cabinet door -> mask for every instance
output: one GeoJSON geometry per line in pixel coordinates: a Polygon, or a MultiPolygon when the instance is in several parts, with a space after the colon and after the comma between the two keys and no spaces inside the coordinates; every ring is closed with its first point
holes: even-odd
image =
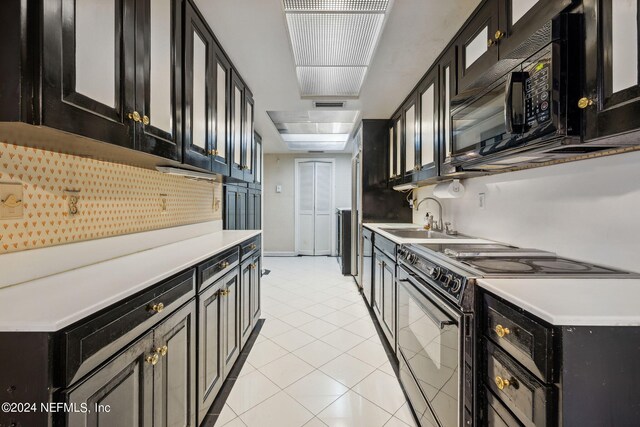
{"type": "Polygon", "coordinates": [[[154,329],[154,348],[160,357],[154,369],[154,427],[196,427],[196,355],[196,310],[195,301],[192,300],[154,329]]]}
{"type": "Polygon", "coordinates": [[[234,187],[225,186],[225,191],[226,195],[225,200],[225,230],[235,230],[237,226],[236,222],[237,214],[236,210],[237,206],[237,202],[236,201],[238,194],[234,187]]]}
{"type": "Polygon", "coordinates": [[[416,175],[418,181],[438,176],[439,166],[440,137],[439,118],[440,109],[439,96],[439,69],[437,64],[427,75],[420,84],[418,91],[419,110],[418,131],[418,156],[417,161],[419,170],[416,175]]]}
{"type": "Polygon", "coordinates": [[[260,254],[258,254],[253,257],[253,265],[256,267],[252,269],[253,279],[252,277],[251,299],[252,325],[256,326],[255,325],[258,320],[259,320],[261,312],[261,277],[262,265],[261,261],[262,259],[260,254]]]}
{"type": "Polygon", "coordinates": [[[262,148],[262,139],[260,135],[256,133],[254,134],[255,144],[255,184],[261,184],[262,180],[263,155],[262,148]]]}
{"type": "Polygon", "coordinates": [[[42,106],[41,117],[34,122],[64,131],[129,148],[134,148],[134,135],[136,123],[127,116],[135,110],[135,2],[131,0],[51,0],[42,3],[42,106]]]}
{"type": "Polygon", "coordinates": [[[499,27],[494,36],[494,40],[499,43],[499,54],[501,59],[519,55],[512,55],[513,51],[524,43],[533,33],[537,31],[554,17],[568,7],[573,3],[578,3],[574,0],[499,0],[499,27]]]}
{"type": "Polygon", "coordinates": [[[210,170],[214,152],[212,141],[214,134],[212,128],[215,120],[213,116],[214,111],[213,104],[215,89],[214,67],[213,52],[214,40],[206,25],[194,9],[190,2],[186,2],[184,43],[185,49],[185,86],[184,121],[185,125],[184,140],[184,163],[210,170]]]}
{"type": "Polygon", "coordinates": [[[251,258],[241,264],[241,271],[239,303],[240,309],[240,326],[241,346],[243,348],[252,331],[252,320],[251,299],[254,275],[252,270],[256,267],[251,258]]]}
{"type": "Polygon", "coordinates": [[[153,374],[154,368],[152,364],[153,358],[153,334],[150,332],[125,349],[117,356],[81,383],[63,394],[63,398],[65,402],[79,407],[84,404],[93,410],[85,413],[77,412],[69,412],[66,416],[68,426],[98,427],[105,426],[116,426],[149,427],[153,425],[153,374]],[[95,410],[97,404],[103,410],[95,410]]]}
{"type": "MultiPolygon", "coordinates": [[[[591,140],[629,132],[640,128],[640,91],[638,46],[639,28],[638,12],[639,6],[637,0],[585,0],[586,68],[586,90],[584,94],[585,102],[580,107],[585,107],[585,139],[591,140]]],[[[633,138],[635,134],[628,134],[627,138],[633,138]]]]}
{"type": "Polygon", "coordinates": [[[373,295],[372,306],[374,313],[378,319],[379,322],[382,323],[382,312],[383,298],[383,263],[381,255],[376,251],[374,251],[374,270],[372,286],[373,288],[373,295]]]}
{"type": "Polygon", "coordinates": [[[245,88],[244,95],[244,112],[243,135],[243,147],[244,159],[243,163],[244,175],[244,181],[249,182],[254,182],[255,178],[255,150],[254,127],[254,103],[253,98],[248,88],[245,88]]]}
{"type": "Polygon", "coordinates": [[[497,63],[498,59],[498,45],[495,40],[495,33],[500,29],[498,21],[499,17],[499,13],[498,0],[488,0],[477,12],[472,19],[460,34],[457,41],[459,59],[458,63],[459,89],[461,93],[482,76],[489,68],[497,63]]]}
{"type": "Polygon", "coordinates": [[[403,147],[403,117],[401,113],[392,118],[393,130],[393,145],[395,149],[395,153],[393,157],[394,164],[393,169],[394,174],[391,179],[391,186],[401,182],[403,174],[403,158],[404,154],[403,147]]]}
{"type": "Polygon", "coordinates": [[[136,134],[136,149],[173,160],[182,161],[182,2],[178,0],[142,0],[136,2],[137,43],[136,48],[136,109],[142,117],[142,121],[137,124],[140,130],[136,134]]]}
{"type": "Polygon", "coordinates": [[[198,403],[197,407],[198,415],[198,423],[202,423],[224,381],[223,368],[222,331],[223,325],[221,301],[223,298],[221,290],[225,278],[220,279],[197,296],[198,304],[198,383],[197,389],[198,403]]]}
{"type": "Polygon", "coordinates": [[[382,296],[383,300],[382,307],[382,328],[390,344],[395,350],[396,322],[396,297],[395,274],[395,265],[383,261],[382,276],[382,296]]]}
{"type": "Polygon", "coordinates": [[[411,181],[414,174],[418,168],[418,160],[416,155],[417,151],[417,133],[416,129],[417,125],[417,95],[414,93],[402,108],[403,123],[404,127],[402,128],[403,136],[405,157],[403,175],[407,181],[411,181]]]}
{"type": "Polygon", "coordinates": [[[244,107],[243,103],[244,89],[244,85],[237,74],[233,71],[232,75],[231,96],[231,160],[230,164],[231,172],[231,177],[239,179],[244,179],[244,175],[243,162],[245,157],[243,147],[243,129],[244,107]]]}
{"type": "Polygon", "coordinates": [[[236,196],[236,230],[247,230],[247,210],[248,200],[249,196],[246,188],[238,188],[236,196]]]}
{"type": "Polygon", "coordinates": [[[214,94],[215,98],[213,105],[215,109],[215,122],[213,126],[215,131],[214,139],[212,171],[218,173],[228,176],[230,172],[230,134],[229,130],[230,110],[230,102],[231,66],[219,47],[216,46],[214,71],[216,86],[214,94]]]}
{"type": "Polygon", "coordinates": [[[248,194],[247,213],[247,230],[251,230],[255,229],[255,192],[250,189],[248,194]]]}
{"type": "Polygon", "coordinates": [[[261,199],[261,192],[257,192],[255,195],[255,221],[254,225],[256,230],[261,230],[262,228],[262,223],[261,221],[262,215],[261,206],[262,208],[261,199]]]}
{"type": "Polygon", "coordinates": [[[239,304],[240,300],[239,295],[239,273],[237,267],[233,273],[225,277],[222,289],[224,292],[221,300],[222,308],[223,328],[221,337],[223,342],[223,369],[225,378],[240,354],[240,313],[239,304]]]}
{"type": "Polygon", "coordinates": [[[457,51],[455,46],[452,46],[443,56],[440,63],[440,117],[440,142],[438,145],[438,156],[440,160],[440,167],[439,174],[444,175],[448,172],[446,169],[451,160],[451,141],[452,137],[451,130],[451,101],[457,93],[457,51]]]}

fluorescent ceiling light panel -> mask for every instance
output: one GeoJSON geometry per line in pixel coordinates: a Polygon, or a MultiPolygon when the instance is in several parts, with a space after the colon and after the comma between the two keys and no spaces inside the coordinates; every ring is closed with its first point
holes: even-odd
{"type": "Polygon", "coordinates": [[[377,12],[385,12],[389,4],[389,0],[283,0],[285,12],[306,11],[354,11],[377,12]]]}
{"type": "Polygon", "coordinates": [[[345,96],[358,97],[384,26],[385,18],[390,9],[391,0],[283,0],[283,4],[301,95],[308,97],[314,96],[331,97],[345,96]]]}
{"type": "Polygon", "coordinates": [[[282,137],[285,142],[348,142],[349,133],[346,134],[281,134],[282,137]]]}
{"type": "Polygon", "coordinates": [[[297,67],[297,74],[300,86],[301,92],[303,96],[358,96],[368,67],[297,67]]]}
{"type": "Polygon", "coordinates": [[[372,58],[378,38],[380,34],[384,20],[384,14],[330,14],[308,13],[291,13],[286,15],[294,57],[296,66],[368,66],[372,58]]]}
{"type": "Polygon", "coordinates": [[[320,143],[298,142],[288,142],[287,145],[290,150],[297,151],[343,151],[346,146],[346,142],[326,142],[320,143]]]}

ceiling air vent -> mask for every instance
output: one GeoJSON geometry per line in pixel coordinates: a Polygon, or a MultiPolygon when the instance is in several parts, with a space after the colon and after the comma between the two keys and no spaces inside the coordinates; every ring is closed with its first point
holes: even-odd
{"type": "Polygon", "coordinates": [[[344,108],[346,102],[342,101],[314,101],[314,107],[317,108],[344,108]]]}

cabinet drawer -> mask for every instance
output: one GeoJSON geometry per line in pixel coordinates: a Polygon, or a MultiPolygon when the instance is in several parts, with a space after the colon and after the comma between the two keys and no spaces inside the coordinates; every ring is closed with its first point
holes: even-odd
{"type": "Polygon", "coordinates": [[[490,427],[521,427],[524,425],[519,422],[500,400],[488,389],[485,389],[486,397],[486,413],[487,421],[486,425],[490,427]]]}
{"type": "Polygon", "coordinates": [[[199,292],[206,288],[238,265],[239,261],[239,255],[238,248],[234,246],[234,248],[217,255],[198,265],[197,269],[198,275],[198,292],[199,292]]]}
{"type": "Polygon", "coordinates": [[[165,318],[195,295],[195,270],[191,269],[148,290],[139,295],[120,302],[100,313],[91,319],[62,332],[61,368],[55,381],[58,386],[68,386],[81,378],[161,320],[165,318]]]}
{"type": "Polygon", "coordinates": [[[395,264],[396,257],[396,253],[397,245],[392,241],[379,234],[376,233],[374,239],[374,246],[387,255],[391,259],[393,260],[393,264],[395,264]]]}
{"type": "Polygon", "coordinates": [[[545,382],[550,383],[554,382],[553,361],[553,330],[535,321],[524,314],[486,294],[484,300],[485,316],[485,334],[519,362],[545,382]]]}
{"type": "Polygon", "coordinates": [[[253,253],[260,250],[261,246],[261,241],[260,236],[255,236],[257,237],[252,238],[241,243],[240,247],[241,255],[241,260],[243,261],[249,257],[253,253]]]}
{"type": "Polygon", "coordinates": [[[506,407],[514,413],[522,423],[528,426],[553,426],[557,423],[553,419],[555,400],[555,394],[553,386],[546,386],[520,366],[497,346],[485,338],[487,367],[484,380],[489,388],[504,402],[506,407]]]}

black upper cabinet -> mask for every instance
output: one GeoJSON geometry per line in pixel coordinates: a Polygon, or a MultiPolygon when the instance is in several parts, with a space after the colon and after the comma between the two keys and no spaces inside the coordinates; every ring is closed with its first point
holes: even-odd
{"type": "Polygon", "coordinates": [[[439,166],[439,158],[441,150],[440,116],[441,110],[440,98],[439,71],[439,66],[436,64],[423,80],[418,87],[418,117],[416,129],[417,129],[417,145],[416,158],[417,170],[414,175],[415,180],[419,181],[438,176],[439,166]]]}
{"type": "MultiPolygon", "coordinates": [[[[139,129],[139,123],[143,120],[140,112],[134,116],[138,121],[133,121],[133,114],[136,109],[136,74],[138,70],[135,53],[137,33],[135,21],[136,12],[134,0],[53,0],[42,3],[42,100],[41,111],[34,108],[33,117],[25,116],[20,119],[53,128],[134,149],[135,134],[139,129]]],[[[33,50],[37,31],[32,21],[38,19],[36,10],[23,11],[31,21],[27,34],[33,38],[21,41],[30,44],[28,48],[33,50]]],[[[34,81],[34,90],[39,83],[34,81]]],[[[31,102],[30,98],[21,101],[31,102]]]]}
{"type": "Polygon", "coordinates": [[[441,140],[439,146],[438,158],[440,167],[439,174],[446,175],[451,168],[448,165],[451,155],[451,99],[457,95],[457,62],[456,45],[449,48],[443,55],[439,63],[440,71],[440,90],[439,94],[440,110],[440,136],[441,140]]]}
{"type": "Polygon", "coordinates": [[[263,162],[263,158],[262,139],[261,137],[256,131],[254,135],[255,151],[255,184],[254,188],[260,189],[262,181],[263,162]]]}
{"type": "Polygon", "coordinates": [[[230,123],[231,133],[230,137],[231,143],[231,157],[230,168],[231,166],[230,176],[244,181],[244,164],[243,141],[244,95],[244,85],[239,76],[234,72],[232,72],[231,87],[231,101],[230,105],[231,117],[230,123]]]}
{"type": "Polygon", "coordinates": [[[182,0],[138,0],[136,4],[136,33],[136,110],[142,117],[142,121],[137,122],[138,129],[136,141],[136,149],[165,158],[175,160],[182,160],[182,0]]]}
{"type": "Polygon", "coordinates": [[[536,52],[536,43],[529,43],[531,50],[521,48],[525,43],[529,39],[555,16],[578,1],[573,0],[489,0],[478,9],[473,17],[457,38],[459,90],[464,91],[472,87],[478,81],[493,81],[508,71],[521,60],[536,52]]]}
{"type": "Polygon", "coordinates": [[[403,118],[401,110],[392,118],[390,126],[390,137],[392,138],[392,142],[390,142],[390,149],[393,150],[393,154],[390,160],[389,166],[390,180],[390,185],[396,185],[402,182],[404,161],[403,160],[404,156],[403,137],[403,118]]]}
{"type": "Polygon", "coordinates": [[[414,92],[401,108],[402,122],[401,133],[403,134],[404,156],[404,166],[402,173],[405,181],[412,181],[414,174],[419,170],[419,162],[417,154],[418,150],[417,135],[417,119],[418,115],[417,96],[414,92]]]}
{"type": "Polygon", "coordinates": [[[244,95],[244,111],[242,141],[243,165],[244,175],[243,180],[247,182],[253,182],[255,179],[255,165],[256,161],[255,157],[256,151],[255,147],[254,122],[254,102],[253,97],[248,88],[245,88],[244,95]]]}
{"type": "Polygon", "coordinates": [[[495,42],[496,33],[499,29],[499,9],[498,0],[488,0],[476,13],[459,35],[457,39],[458,51],[459,58],[458,63],[459,88],[461,91],[468,87],[482,76],[488,69],[496,64],[498,60],[498,43],[495,42]]]}
{"type": "Polygon", "coordinates": [[[215,131],[212,149],[212,171],[229,177],[230,171],[230,131],[229,127],[230,117],[230,96],[231,74],[231,64],[226,58],[220,47],[216,45],[215,54],[215,68],[214,72],[216,85],[215,94],[215,131]]]}
{"type": "MultiPolygon", "coordinates": [[[[599,139],[640,129],[640,89],[638,52],[639,48],[638,37],[640,32],[638,14],[639,5],[636,1],[626,2],[614,0],[585,0],[586,64],[586,86],[580,106],[585,110],[585,123],[584,135],[587,140],[599,139]]],[[[637,138],[637,135],[630,134],[621,138],[637,138]]]]}
{"type": "Polygon", "coordinates": [[[185,59],[184,68],[185,76],[185,87],[184,122],[185,126],[184,139],[184,162],[191,165],[210,170],[212,165],[212,141],[214,137],[213,127],[215,123],[215,108],[216,84],[214,64],[214,40],[205,23],[191,4],[187,2],[185,14],[185,31],[184,35],[185,59]]]}

